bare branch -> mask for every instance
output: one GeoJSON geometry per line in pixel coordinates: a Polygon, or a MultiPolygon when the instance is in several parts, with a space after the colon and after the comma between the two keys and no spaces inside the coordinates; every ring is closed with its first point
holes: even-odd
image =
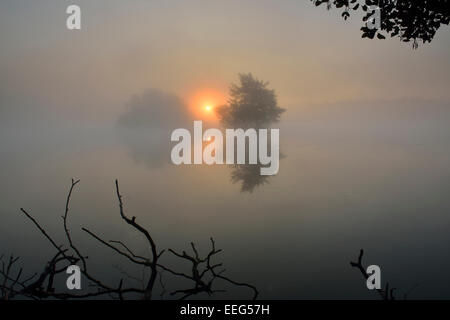
{"type": "Polygon", "coordinates": [[[137,219],[133,216],[131,220],[125,215],[123,207],[122,197],[120,193],[119,187],[118,180],[115,181],[116,187],[116,192],[119,203],[119,208],[122,219],[132,226],[141,233],[145,236],[149,243],[152,254],[152,259],[150,263],[149,263],[151,271],[150,278],[147,285],[146,290],[145,299],[151,299],[152,293],[153,288],[157,277],[157,263],[158,259],[162,252],[158,256],[156,245],[148,230],[147,230],[134,221],[137,219]]]}
{"type": "Polygon", "coordinates": [[[120,244],[121,246],[125,248],[132,257],[141,259],[147,261],[149,260],[145,257],[137,255],[134,254],[123,242],[114,240],[109,240],[109,242],[114,243],[120,244]]]}
{"type": "Polygon", "coordinates": [[[125,215],[122,197],[120,193],[118,181],[116,180],[116,194],[118,199],[120,215],[122,219],[145,237],[152,253],[149,258],[135,254],[123,241],[113,240],[106,241],[86,228],[81,229],[99,242],[135,264],[143,266],[143,274],[142,281],[122,271],[126,277],[142,283],[142,288],[123,288],[123,277],[117,286],[108,286],[90,274],[87,269],[87,257],[83,256],[73,241],[68,224],[71,198],[75,187],[80,181],[72,179],[70,188],[67,194],[64,213],[62,217],[65,236],[69,245],[66,250],[54,240],[32,215],[22,208],[20,209],[33,223],[57,251],[40,273],[35,273],[24,280],[22,279],[23,269],[19,269],[17,273],[13,271],[13,267],[19,258],[11,255],[8,261],[3,261],[4,255],[0,256],[1,267],[0,274],[2,282],[0,286],[0,298],[9,299],[18,296],[28,297],[37,300],[50,298],[59,299],[82,299],[105,295],[111,298],[123,300],[126,294],[140,294],[145,299],[151,299],[154,286],[159,274],[159,283],[162,289],[161,299],[167,291],[162,276],[162,272],[166,272],[172,275],[186,279],[192,282],[192,287],[173,291],[169,294],[174,295],[181,294],[181,299],[185,299],[193,295],[201,293],[211,294],[226,291],[219,289],[213,289],[213,285],[218,278],[237,286],[245,286],[254,290],[254,299],[258,294],[256,288],[248,284],[234,281],[223,275],[224,269],[220,272],[216,271],[223,263],[212,263],[211,259],[222,250],[215,249],[215,242],[211,237],[211,249],[205,257],[201,256],[194,243],[190,243],[193,253],[192,255],[183,250],[181,254],[171,249],[168,250],[175,256],[191,263],[190,273],[178,272],[158,262],[165,250],[161,250],[158,254],[156,245],[149,231],[138,223],[134,216],[130,219],[125,215]],[[81,260],[82,264],[81,272],[89,282],[89,287],[94,287],[98,290],[81,294],[75,294],[55,291],[54,285],[57,276],[66,271],[67,267],[81,260]],[[146,280],[145,271],[150,269],[150,277],[146,280]]]}
{"type": "MultiPolygon", "coordinates": [[[[365,250],[361,249],[358,258],[358,262],[350,262],[350,265],[358,269],[366,280],[370,277],[369,276],[366,271],[362,263],[363,253],[364,255],[364,251],[365,250]]],[[[393,291],[395,288],[391,290],[391,292],[389,290],[389,285],[387,282],[386,286],[386,290],[380,289],[376,289],[376,290],[380,295],[383,300],[393,300],[394,298],[392,295],[393,291]],[[390,295],[389,297],[389,293],[391,293],[391,297],[390,295]]]]}
{"type": "Polygon", "coordinates": [[[127,258],[134,263],[148,266],[151,264],[149,262],[136,260],[135,258],[124,252],[112,245],[107,242],[87,229],[86,228],[82,228],[83,232],[84,231],[103,244],[108,247],[114,250],[114,251],[127,258]]]}
{"type": "Polygon", "coordinates": [[[56,249],[58,252],[62,252],[61,247],[62,246],[58,246],[54,241],[47,233],[39,224],[25,209],[21,208],[20,209],[35,225],[41,232],[50,242],[56,249]]]}
{"type": "Polygon", "coordinates": [[[83,269],[86,270],[87,268],[86,264],[85,257],[82,256],[79,250],[75,247],[71,238],[67,223],[69,208],[70,201],[73,189],[80,181],[81,180],[77,180],[75,181],[72,177],[71,182],[71,186],[69,190],[69,192],[66,198],[65,213],[64,211],[63,220],[63,224],[66,236],[68,240],[70,246],[75,252],[79,258],[82,262],[83,266],[83,269]]]}

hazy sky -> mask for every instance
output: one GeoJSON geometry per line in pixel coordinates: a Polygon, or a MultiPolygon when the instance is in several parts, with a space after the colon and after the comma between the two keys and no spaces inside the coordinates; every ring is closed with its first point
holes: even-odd
{"type": "Polygon", "coordinates": [[[338,10],[327,11],[324,6],[317,8],[308,0],[258,1],[149,1],[145,0],[121,1],[39,1],[7,0],[0,3],[0,87],[3,99],[27,106],[31,100],[33,105],[24,108],[39,108],[38,115],[46,110],[72,119],[95,120],[111,120],[117,117],[133,94],[139,94],[149,87],[174,93],[189,103],[196,92],[203,90],[216,90],[226,97],[229,83],[237,80],[237,72],[251,72],[260,79],[268,80],[277,91],[280,105],[288,109],[290,118],[324,104],[349,101],[369,100],[426,99],[449,100],[450,72],[450,33],[447,27],[442,27],[431,44],[421,45],[417,51],[397,40],[373,41],[360,39],[360,16],[354,15],[346,22],[341,19],[338,10]],[[65,7],[73,3],[80,4],[82,11],[82,31],[68,31],[65,27],[65,7]]]}

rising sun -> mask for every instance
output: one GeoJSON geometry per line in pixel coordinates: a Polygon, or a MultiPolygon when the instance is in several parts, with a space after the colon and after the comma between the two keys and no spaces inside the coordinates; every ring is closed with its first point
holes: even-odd
{"type": "Polygon", "coordinates": [[[192,114],[195,119],[200,119],[204,121],[213,122],[218,122],[216,111],[219,106],[223,105],[227,102],[226,97],[221,90],[207,89],[198,89],[200,90],[194,91],[187,96],[187,100],[189,108],[192,114]]]}

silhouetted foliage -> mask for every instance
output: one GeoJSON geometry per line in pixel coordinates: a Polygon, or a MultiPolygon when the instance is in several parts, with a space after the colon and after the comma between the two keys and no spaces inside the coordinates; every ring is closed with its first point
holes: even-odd
{"type": "MultiPolygon", "coordinates": [[[[273,124],[279,121],[281,114],[286,111],[278,105],[276,95],[274,90],[268,88],[268,83],[257,79],[250,73],[248,74],[239,74],[240,83],[230,85],[230,98],[227,105],[220,106],[216,109],[216,113],[223,127],[228,128],[241,128],[245,129],[252,128],[257,129],[264,128],[268,128],[273,124]]],[[[232,165],[231,179],[233,183],[237,183],[241,182],[241,191],[251,193],[256,187],[268,183],[269,176],[261,176],[260,171],[262,164],[256,164],[232,165]]],[[[246,156],[248,159],[248,148],[246,156]]]]}
{"type": "Polygon", "coordinates": [[[249,284],[235,281],[225,276],[222,263],[213,263],[213,259],[223,250],[216,248],[215,241],[211,238],[211,249],[206,256],[201,257],[195,244],[191,242],[192,254],[185,252],[179,253],[171,249],[167,249],[171,254],[183,260],[189,261],[192,265],[189,272],[177,271],[161,263],[161,257],[166,250],[158,250],[156,243],[148,230],[136,221],[136,217],[129,218],[125,213],[121,195],[119,191],[118,181],[116,179],[116,194],[118,199],[120,216],[124,221],[145,238],[150,256],[143,256],[136,254],[123,241],[113,240],[106,241],[86,228],[81,229],[94,239],[135,265],[141,266],[150,273],[148,279],[140,279],[121,270],[122,275],[130,279],[141,281],[141,287],[125,287],[123,277],[119,280],[117,285],[107,284],[92,274],[88,266],[88,256],[81,253],[80,249],[73,242],[68,226],[69,204],[74,187],[80,182],[72,179],[72,183],[66,199],[65,213],[62,217],[65,236],[67,241],[67,247],[58,244],[37,221],[37,220],[21,207],[21,212],[31,221],[49,242],[56,252],[44,267],[42,272],[24,278],[22,266],[17,272],[16,267],[19,258],[12,255],[5,263],[4,255],[0,255],[0,300],[8,300],[16,298],[28,298],[36,300],[49,299],[81,299],[102,296],[106,296],[122,300],[126,297],[138,297],[148,300],[153,299],[157,279],[162,288],[161,298],[167,290],[163,282],[162,273],[164,272],[180,278],[192,285],[171,291],[170,295],[183,299],[202,293],[210,295],[224,290],[215,288],[218,279],[230,284],[250,288],[253,293],[252,298],[256,299],[258,295],[257,289],[249,284]],[[89,283],[89,292],[75,294],[62,288],[57,289],[55,283],[57,277],[66,274],[67,266],[78,264],[85,281],[89,283]]]}
{"type": "Polygon", "coordinates": [[[367,21],[372,17],[373,13],[371,6],[379,6],[381,15],[380,30],[367,28],[367,24],[361,28],[363,38],[368,38],[372,39],[376,37],[379,39],[385,39],[386,35],[393,37],[399,37],[402,42],[413,42],[413,48],[417,48],[419,40],[424,43],[429,42],[434,38],[436,32],[442,24],[448,25],[450,21],[450,8],[448,0],[421,0],[417,1],[403,0],[312,0],[317,7],[325,3],[329,10],[332,6],[343,9],[342,16],[345,20],[350,16],[350,11],[360,10],[364,13],[363,22],[367,21]]]}
{"type": "Polygon", "coordinates": [[[241,192],[247,192],[252,193],[254,189],[258,186],[268,183],[269,176],[265,175],[261,175],[260,172],[262,165],[258,164],[252,165],[234,165],[231,174],[231,179],[233,183],[241,182],[241,192]]]}
{"type": "Polygon", "coordinates": [[[268,89],[268,82],[261,81],[253,77],[252,74],[239,74],[240,84],[232,84],[230,88],[230,98],[227,105],[221,106],[217,108],[216,112],[223,126],[231,128],[262,128],[270,126],[271,124],[279,121],[280,116],[285,110],[278,106],[276,96],[274,90],[268,89]]]}

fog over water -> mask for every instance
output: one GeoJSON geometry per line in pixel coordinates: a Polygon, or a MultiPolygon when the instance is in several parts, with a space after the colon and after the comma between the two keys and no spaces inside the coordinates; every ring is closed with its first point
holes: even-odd
{"type": "MultiPolygon", "coordinates": [[[[327,113],[280,124],[282,146],[288,155],[281,161],[279,174],[252,193],[240,192],[240,187],[230,181],[228,166],[177,166],[161,160],[158,166],[153,166],[154,160],[169,154],[154,153],[153,143],[166,147],[161,149],[170,153],[170,140],[152,142],[151,132],[140,131],[140,139],[129,145],[118,127],[58,128],[42,127],[26,130],[10,129],[2,134],[3,166],[1,184],[1,244],[4,252],[15,251],[29,261],[44,262],[51,251],[41,234],[18,212],[20,207],[26,208],[50,230],[63,237],[60,218],[71,177],[80,178],[81,182],[73,197],[71,214],[73,234],[93,258],[91,263],[114,274],[113,264],[128,265],[77,230],[82,226],[95,230],[109,238],[125,240],[145,252],[144,243],[119,217],[113,179],[119,178],[127,212],[151,229],[159,246],[187,249],[190,241],[194,241],[206,252],[211,235],[224,250],[223,259],[230,273],[237,278],[257,284],[264,298],[331,298],[370,297],[362,285],[360,277],[348,264],[362,247],[366,249],[368,262],[376,262],[383,266],[383,276],[405,290],[419,282],[416,297],[440,297],[450,294],[445,283],[450,260],[444,255],[435,255],[436,251],[444,251],[450,239],[448,234],[450,201],[447,195],[450,182],[449,112],[440,104],[427,101],[421,106],[399,100],[405,110],[413,110],[416,116],[392,115],[378,117],[370,102],[342,108],[339,117],[327,113]]],[[[391,107],[386,101],[378,110],[391,107]]]]}
{"type": "MultiPolygon", "coordinates": [[[[190,6],[176,0],[173,6],[134,1],[132,6],[118,1],[85,2],[86,31],[73,35],[53,27],[62,19],[56,14],[65,6],[44,1],[27,23],[20,25],[18,21],[30,12],[25,1],[0,5],[0,36],[7,49],[0,51],[0,253],[21,255],[27,273],[43,268],[53,251],[38,230],[18,210],[23,206],[62,242],[64,236],[61,219],[71,178],[80,179],[72,197],[70,223],[74,240],[89,255],[92,268],[107,278],[118,279],[115,265],[139,275],[140,271],[79,230],[85,226],[108,239],[124,240],[140,253],[147,253],[144,240],[120,219],[113,181],[118,178],[127,213],[149,228],[159,247],[188,251],[191,240],[206,254],[211,236],[224,251],[220,257],[231,277],[257,285],[262,299],[337,298],[378,298],[367,290],[362,276],[348,265],[364,247],[366,263],[381,265],[383,282],[388,281],[402,293],[417,285],[410,298],[450,298],[448,245],[450,241],[450,102],[449,31],[444,29],[432,44],[415,52],[395,41],[373,43],[359,39],[358,21],[345,24],[337,16],[296,1],[275,2],[264,1],[265,11],[250,2],[227,1],[226,5],[193,1],[190,6]],[[287,110],[278,123],[282,153],[279,173],[250,192],[242,192],[240,183],[233,183],[228,165],[175,166],[170,162],[171,130],[182,127],[190,129],[198,115],[191,112],[191,91],[211,87],[227,96],[229,83],[237,81],[238,72],[252,72],[276,91],[279,105],[287,110]],[[39,32],[28,26],[34,22],[49,32],[41,41],[36,40],[39,32]],[[268,11],[273,12],[273,29],[266,26],[268,11]],[[13,38],[1,24],[18,30],[13,38]],[[204,15],[209,28],[199,22],[204,15]],[[150,14],[156,10],[161,13],[157,18],[150,14]],[[11,10],[8,20],[3,9],[11,10]],[[252,16],[253,25],[243,18],[252,16]],[[173,24],[163,23],[170,18],[173,24]]],[[[243,288],[229,288],[233,298],[247,298],[250,294],[243,288]]],[[[203,119],[208,127],[218,126],[218,121],[203,119]]],[[[169,256],[165,260],[183,269],[169,256]]]]}

